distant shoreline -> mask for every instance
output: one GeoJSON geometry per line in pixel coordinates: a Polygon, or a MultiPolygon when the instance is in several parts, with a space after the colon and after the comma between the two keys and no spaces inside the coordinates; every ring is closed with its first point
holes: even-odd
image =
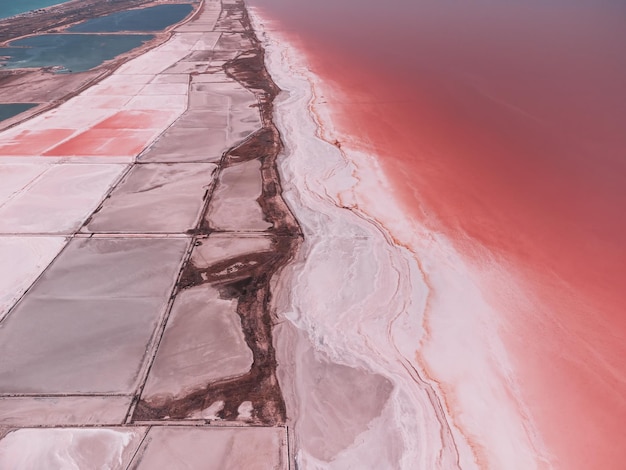
{"type": "Polygon", "coordinates": [[[50,8],[60,5],[61,4],[76,0],[54,0],[54,2],[44,6],[34,7],[27,7],[28,9],[21,11],[10,13],[12,12],[4,13],[0,13],[0,21],[6,19],[23,16],[28,16],[43,12],[50,8]]]}

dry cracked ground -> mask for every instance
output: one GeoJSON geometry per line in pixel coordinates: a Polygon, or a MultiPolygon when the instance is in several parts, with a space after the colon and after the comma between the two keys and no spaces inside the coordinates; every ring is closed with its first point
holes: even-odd
{"type": "Polygon", "coordinates": [[[277,378],[273,345],[270,278],[292,255],[302,239],[296,222],[283,201],[275,162],[281,143],[271,119],[272,102],[278,91],[265,70],[262,50],[251,29],[243,3],[235,0],[205,1],[193,18],[173,29],[170,40],[121,66],[105,79],[53,109],[0,133],[0,322],[0,468],[23,469],[60,468],[72,461],[80,468],[145,469],[283,469],[289,467],[285,407],[277,378]]]}

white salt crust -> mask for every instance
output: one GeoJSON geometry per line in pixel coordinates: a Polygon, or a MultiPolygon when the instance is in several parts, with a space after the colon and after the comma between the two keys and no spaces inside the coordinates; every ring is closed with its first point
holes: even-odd
{"type": "Polygon", "coordinates": [[[470,265],[441,234],[430,232],[406,215],[393,197],[391,183],[387,181],[375,157],[361,150],[364,143],[350,141],[333,130],[330,110],[319,102],[323,94],[339,93],[310,72],[302,54],[272,24],[253,9],[254,27],[265,43],[267,67],[282,92],[275,104],[275,120],[285,143],[285,151],[279,163],[285,198],[301,224],[306,238],[295,260],[284,269],[274,284],[276,312],[289,321],[281,323],[275,333],[281,383],[294,435],[295,460],[302,469],[385,468],[409,469],[500,468],[525,470],[550,467],[544,448],[519,396],[507,353],[498,335],[498,313],[484,299],[479,286],[480,267],[470,265]],[[328,376],[331,363],[381,375],[394,385],[387,403],[380,403],[380,412],[349,444],[329,455],[328,442],[339,441],[343,434],[355,428],[358,416],[341,414],[344,409],[353,409],[358,396],[336,394],[320,400],[311,392],[312,378],[328,376]],[[310,417],[317,416],[326,424],[322,436],[310,417]],[[341,151],[329,142],[342,141],[341,151]]]}

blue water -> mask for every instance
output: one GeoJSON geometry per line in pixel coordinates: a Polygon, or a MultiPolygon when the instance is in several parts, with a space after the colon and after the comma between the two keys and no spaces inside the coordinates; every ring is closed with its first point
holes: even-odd
{"type": "Polygon", "coordinates": [[[0,0],[0,19],[12,16],[29,11],[63,3],[69,0],[0,0]]]}
{"type": "Polygon", "coordinates": [[[95,35],[73,34],[46,34],[13,41],[8,47],[0,48],[0,64],[8,69],[48,67],[54,66],[63,67],[63,72],[79,72],[88,70],[135,48],[152,39],[154,35],[95,35]]]}
{"type": "Polygon", "coordinates": [[[88,20],[69,29],[70,32],[107,32],[130,31],[159,31],[184,19],[193,9],[192,5],[188,4],[171,4],[169,5],[161,5],[145,8],[118,12],[104,16],[88,20]]]}
{"type": "Polygon", "coordinates": [[[27,110],[37,106],[37,104],[31,103],[10,103],[8,104],[0,104],[0,122],[7,119],[17,115],[27,110]]]}

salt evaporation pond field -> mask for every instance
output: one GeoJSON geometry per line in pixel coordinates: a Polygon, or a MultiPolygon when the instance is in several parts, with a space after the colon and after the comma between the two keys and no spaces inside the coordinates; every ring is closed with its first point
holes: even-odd
{"type": "Polygon", "coordinates": [[[131,50],[154,38],[151,34],[76,34],[80,33],[94,33],[145,32],[160,31],[182,20],[192,12],[193,8],[192,4],[170,4],[119,12],[85,21],[68,29],[71,34],[48,34],[30,37],[11,42],[8,47],[0,48],[0,67],[11,69],[22,68],[59,67],[59,72],[80,72],[88,70],[131,50]]]}
{"type": "Polygon", "coordinates": [[[48,67],[58,66],[67,72],[80,72],[88,70],[135,48],[154,38],[154,35],[95,35],[73,34],[48,34],[21,39],[11,42],[9,47],[0,48],[0,57],[6,57],[3,66],[10,69],[48,67]]]}
{"type": "Polygon", "coordinates": [[[33,103],[10,103],[8,104],[0,104],[0,122],[10,118],[19,114],[38,105],[33,103]]]}
{"type": "Polygon", "coordinates": [[[159,5],[152,7],[118,12],[108,15],[88,20],[69,29],[70,32],[107,32],[130,31],[158,31],[166,28],[171,25],[180,21],[190,14],[194,7],[190,4],[171,4],[169,5],[159,5]]]}

